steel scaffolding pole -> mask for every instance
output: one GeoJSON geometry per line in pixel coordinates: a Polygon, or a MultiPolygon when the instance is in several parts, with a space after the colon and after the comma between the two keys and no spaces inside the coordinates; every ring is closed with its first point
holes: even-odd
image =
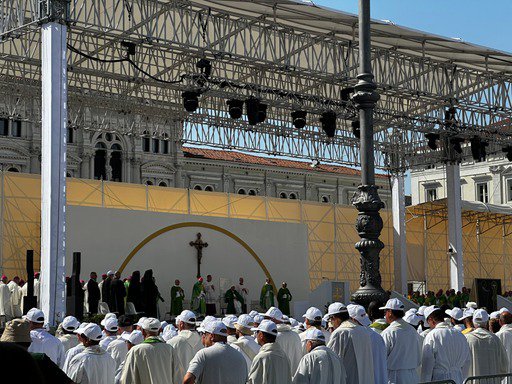
{"type": "Polygon", "coordinates": [[[393,230],[394,272],[394,290],[404,295],[407,295],[407,264],[406,241],[406,223],[405,206],[404,183],[405,177],[403,173],[400,173],[392,176],[392,206],[393,230]]]}
{"type": "Polygon", "coordinates": [[[358,188],[358,193],[355,197],[353,203],[359,212],[356,224],[356,228],[361,239],[355,246],[361,255],[360,287],[352,296],[352,300],[367,307],[371,301],[384,302],[388,296],[381,286],[380,263],[380,252],[384,247],[384,243],[378,239],[383,227],[383,222],[378,211],[385,206],[378,196],[378,188],[375,184],[373,113],[380,94],[376,92],[377,87],[373,80],[371,64],[370,8],[370,0],[359,0],[359,52],[360,60],[358,82],[355,88],[355,93],[352,98],[358,108],[361,134],[360,139],[361,184],[358,188]]]}
{"type": "Polygon", "coordinates": [[[448,254],[450,257],[450,284],[451,288],[460,291],[464,285],[462,234],[462,222],[461,199],[460,174],[460,164],[457,162],[451,162],[446,164],[447,196],[448,220],[448,235],[449,241],[448,254]]]}
{"type": "Polygon", "coordinates": [[[41,308],[45,314],[47,322],[53,327],[65,317],[65,224],[66,186],[65,182],[66,170],[66,135],[67,113],[67,77],[66,50],[67,28],[64,24],[52,21],[43,24],[41,28],[42,46],[42,72],[42,124],[41,221],[41,286],[40,290],[41,308]]]}

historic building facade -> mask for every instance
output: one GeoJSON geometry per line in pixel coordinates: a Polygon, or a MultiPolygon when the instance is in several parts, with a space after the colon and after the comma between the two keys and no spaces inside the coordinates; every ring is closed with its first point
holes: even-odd
{"type": "MultiPolygon", "coordinates": [[[[273,157],[257,156],[236,152],[183,147],[179,141],[173,141],[167,133],[156,134],[145,131],[139,136],[120,134],[115,131],[101,131],[71,127],[67,131],[67,141],[68,177],[114,181],[191,189],[314,201],[329,203],[350,204],[352,196],[360,182],[360,171],[351,168],[324,164],[313,165],[307,162],[287,160],[273,157]]],[[[0,116],[0,170],[38,174],[41,170],[41,138],[40,125],[11,116],[5,117],[0,116]]],[[[381,198],[388,207],[390,203],[390,190],[388,176],[378,175],[378,183],[381,188],[381,198]]],[[[169,132],[179,131],[179,127],[169,127],[169,132]]]]}

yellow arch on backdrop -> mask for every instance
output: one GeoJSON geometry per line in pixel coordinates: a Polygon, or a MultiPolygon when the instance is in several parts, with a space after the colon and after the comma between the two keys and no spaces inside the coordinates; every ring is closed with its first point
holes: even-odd
{"type": "Polygon", "coordinates": [[[148,236],[134,248],[126,258],[119,269],[121,274],[131,260],[146,244],[163,234],[177,229],[191,227],[207,228],[223,234],[234,240],[244,248],[255,260],[264,272],[275,290],[276,288],[275,284],[268,270],[262,261],[251,247],[239,237],[233,233],[223,228],[213,224],[200,222],[182,222],[165,227],[155,232],[148,236]]]}

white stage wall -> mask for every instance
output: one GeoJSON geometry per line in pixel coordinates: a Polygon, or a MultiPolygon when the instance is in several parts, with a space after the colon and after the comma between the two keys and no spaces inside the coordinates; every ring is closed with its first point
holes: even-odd
{"type": "MultiPolygon", "coordinates": [[[[283,223],[151,212],[74,206],[67,206],[67,275],[71,275],[72,253],[78,251],[82,253],[82,279],[87,280],[90,271],[95,271],[100,275],[110,269],[115,270],[119,268],[129,253],[148,236],[165,227],[182,222],[199,222],[212,224],[231,232],[243,240],[252,248],[268,269],[278,289],[282,281],[286,281],[295,301],[308,300],[309,290],[307,228],[305,224],[283,223]]],[[[208,228],[189,227],[176,229],[158,236],[144,246],[132,259],[123,272],[123,278],[129,275],[135,270],[140,270],[142,276],[146,269],[153,269],[157,284],[166,302],[160,305],[161,314],[170,310],[170,288],[177,277],[180,281],[189,300],[196,273],[196,250],[188,244],[196,239],[196,235],[199,231],[209,246],[204,249],[201,271],[203,276],[211,273],[217,287],[221,279],[230,279],[237,285],[239,277],[243,277],[249,290],[250,300],[258,300],[261,287],[265,280],[264,272],[253,257],[238,243],[226,235],[208,228]]]]}

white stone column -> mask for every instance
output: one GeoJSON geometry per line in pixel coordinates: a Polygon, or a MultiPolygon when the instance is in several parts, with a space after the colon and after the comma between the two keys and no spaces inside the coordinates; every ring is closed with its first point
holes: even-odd
{"type": "Polygon", "coordinates": [[[42,167],[41,240],[41,277],[40,298],[41,308],[45,314],[47,322],[53,326],[65,316],[65,221],[66,195],[65,185],[66,167],[67,80],[66,47],[67,27],[62,24],[51,22],[42,25],[41,30],[42,47],[41,51],[42,71],[42,167]]]}
{"type": "Polygon", "coordinates": [[[392,176],[392,206],[393,228],[394,270],[394,290],[406,296],[407,292],[407,274],[408,270],[407,261],[406,236],[406,232],[405,197],[404,185],[405,177],[403,173],[392,176]]]}
{"type": "Polygon", "coordinates": [[[449,245],[448,254],[450,258],[450,288],[454,289],[457,291],[461,290],[464,285],[462,235],[461,197],[460,190],[460,165],[457,163],[453,164],[449,163],[446,166],[447,183],[446,184],[447,188],[446,192],[447,196],[449,245]]]}

